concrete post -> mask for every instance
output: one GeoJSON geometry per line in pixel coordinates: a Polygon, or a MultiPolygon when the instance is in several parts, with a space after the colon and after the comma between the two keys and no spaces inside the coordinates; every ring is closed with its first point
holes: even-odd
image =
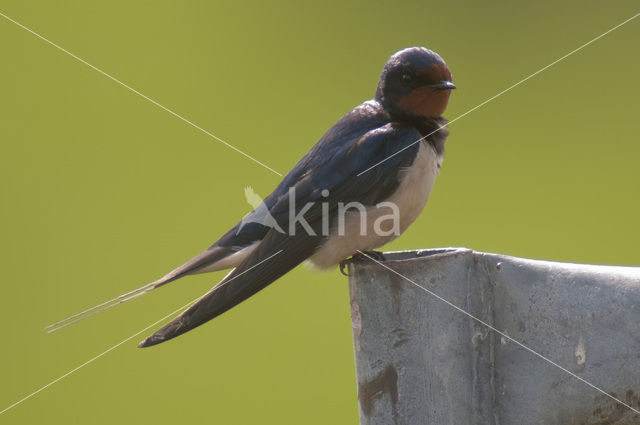
{"type": "MultiPolygon", "coordinates": [[[[362,259],[349,264],[351,305],[361,424],[440,425],[534,425],[640,424],[640,415],[507,339],[369,259],[362,259]]],[[[456,248],[385,254],[384,264],[419,285],[433,292],[580,377],[640,411],[640,268],[567,264],[517,258],[456,248]]]]}

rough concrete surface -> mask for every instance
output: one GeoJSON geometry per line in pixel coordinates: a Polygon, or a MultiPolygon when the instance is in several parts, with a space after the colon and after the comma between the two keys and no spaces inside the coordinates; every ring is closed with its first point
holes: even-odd
{"type": "MultiPolygon", "coordinates": [[[[361,424],[516,425],[640,424],[640,415],[499,334],[371,260],[361,259],[349,264],[351,304],[361,424]]],[[[456,248],[385,254],[385,265],[464,310],[564,368],[640,411],[640,268],[570,264],[525,259],[456,248]]]]}

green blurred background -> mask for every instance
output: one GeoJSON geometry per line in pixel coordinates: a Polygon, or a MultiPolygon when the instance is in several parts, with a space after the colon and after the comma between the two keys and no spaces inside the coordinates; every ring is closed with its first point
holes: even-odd
{"type": "MultiPolygon", "coordinates": [[[[242,191],[249,185],[265,197],[280,178],[6,20],[0,17],[0,79],[2,283],[0,320],[3,324],[0,358],[0,405],[2,409],[208,290],[223,274],[192,276],[129,304],[52,335],[44,334],[42,326],[153,280],[208,246],[249,210],[242,191]]],[[[41,1],[1,0],[1,11],[284,174],[343,113],[374,94],[379,73],[389,55],[406,46],[423,45],[438,51],[452,68],[456,85],[446,116],[452,119],[639,11],[637,1],[590,1],[310,2],[41,1]]],[[[391,250],[453,246],[561,261],[634,265],[640,264],[639,132],[640,17],[452,125],[446,161],[425,212],[406,234],[385,248],[391,250]]],[[[353,424],[358,421],[347,281],[339,272],[318,273],[300,267],[233,311],[172,342],[141,351],[134,346],[148,331],[1,416],[1,423],[32,424],[186,423],[190,421],[225,424],[353,424]]]]}

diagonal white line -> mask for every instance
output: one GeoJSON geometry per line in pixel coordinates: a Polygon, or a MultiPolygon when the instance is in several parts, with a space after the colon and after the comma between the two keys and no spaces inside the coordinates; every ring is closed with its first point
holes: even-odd
{"type": "MultiPolygon", "coordinates": [[[[171,110],[107,73],[89,63],[32,30],[0,12],[1,16],[89,67],[167,112],[218,141],[276,174],[283,175],[268,166],[171,110]]],[[[624,406],[639,414],[640,410],[637,410],[540,354],[445,299],[418,284],[364,253],[359,251],[363,255],[437,298],[453,308],[468,316],[535,355],[624,406]]],[[[640,15],[638,13],[598,36],[516,83],[455,118],[433,132],[417,140],[410,145],[395,153],[358,174],[359,176],[426,138],[432,134],[467,115],[568,57],[629,22],[640,15]]],[[[28,395],[1,411],[0,415],[20,404],[28,399],[120,346],[153,326],[192,304],[202,297],[198,298],[174,311],[77,367],[28,395]]],[[[283,251],[279,251],[261,262],[256,264],[253,268],[283,251]]],[[[234,277],[241,276],[244,272],[234,277]]]]}
{"type": "Polygon", "coordinates": [[[518,341],[479,318],[475,316],[444,298],[419,284],[370,256],[362,251],[358,250],[359,253],[374,262],[393,273],[409,282],[420,289],[428,293],[444,303],[474,320],[528,351],[538,357],[563,371],[587,385],[640,415],[640,411],[617,398],[563,367],[518,341]]]}
{"type": "Polygon", "coordinates": [[[167,318],[186,308],[197,301],[201,297],[199,297],[177,309],[141,330],[111,347],[87,361],[38,389],[7,407],[4,410],[0,411],[0,415],[15,407],[25,401],[70,375],[89,364],[122,345],[145,331],[161,322],[167,318]]]}
{"type": "Polygon", "coordinates": [[[414,145],[429,137],[431,135],[446,127],[497,98],[532,78],[551,67],[570,56],[624,25],[636,18],[640,16],[640,12],[624,21],[580,46],[549,64],[540,69],[514,84],[505,89],[453,119],[427,135],[422,137],[414,142],[366,169],[358,174],[357,175],[358,177],[414,145]]]}
{"type": "MultiPolygon", "coordinates": [[[[100,358],[154,326],[163,321],[167,318],[183,310],[196,302],[211,292],[211,290],[203,295],[198,297],[181,307],[168,314],[118,343],[66,373],[12,404],[0,411],[0,415],[17,406],[44,390],[91,363],[100,358]]],[[[275,253],[240,273],[227,281],[213,288],[218,288],[224,285],[270,259],[282,252],[282,250],[280,250],[275,253]]]]}
{"type": "Polygon", "coordinates": [[[253,157],[199,126],[170,109],[164,106],[116,78],[86,61],[34,31],[18,22],[6,15],[0,12],[0,16],[11,22],[39,38],[54,47],[72,57],[87,66],[113,81],[124,87],[135,94],[141,97],[167,112],[177,118],[190,125],[203,133],[211,137],[256,163],[276,174],[282,177],[282,174],[253,157]]]}

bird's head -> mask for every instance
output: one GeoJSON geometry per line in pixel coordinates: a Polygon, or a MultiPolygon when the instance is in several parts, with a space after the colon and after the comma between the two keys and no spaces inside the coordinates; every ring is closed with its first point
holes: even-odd
{"type": "Polygon", "coordinates": [[[376,94],[376,99],[392,112],[421,117],[440,117],[446,108],[450,95],[450,91],[456,88],[452,81],[452,75],[444,60],[436,53],[423,47],[410,47],[402,50],[394,54],[387,62],[382,72],[376,94]]]}

